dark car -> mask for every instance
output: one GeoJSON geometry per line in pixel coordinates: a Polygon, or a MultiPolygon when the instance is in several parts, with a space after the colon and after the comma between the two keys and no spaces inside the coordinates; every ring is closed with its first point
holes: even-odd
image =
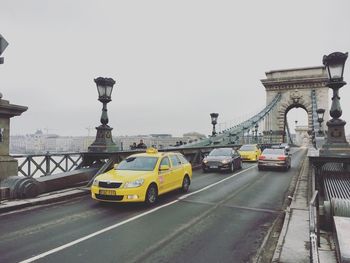
{"type": "Polygon", "coordinates": [[[202,162],[202,168],[204,172],[206,172],[210,170],[228,170],[232,172],[234,171],[242,168],[242,163],[241,158],[238,152],[235,150],[231,148],[216,148],[218,149],[213,149],[209,154],[209,155],[204,158],[202,162]]]}
{"type": "Polygon", "coordinates": [[[275,147],[271,148],[267,148],[264,150],[259,158],[258,163],[258,169],[261,170],[265,168],[282,168],[286,171],[287,170],[291,167],[291,155],[290,155],[288,150],[284,147],[275,147]]]}
{"type": "Polygon", "coordinates": [[[288,143],[281,143],[280,146],[280,148],[284,147],[287,151],[290,151],[290,147],[288,143]]]}

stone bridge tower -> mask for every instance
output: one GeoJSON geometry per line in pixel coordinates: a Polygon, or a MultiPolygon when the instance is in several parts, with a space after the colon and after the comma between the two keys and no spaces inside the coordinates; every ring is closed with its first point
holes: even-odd
{"type": "MultiPolygon", "coordinates": [[[[326,87],[327,76],[324,67],[319,67],[298,68],[294,69],[277,70],[266,72],[266,79],[261,80],[266,90],[266,104],[269,104],[278,93],[281,93],[282,97],[278,104],[265,120],[265,129],[264,134],[271,136],[274,142],[283,142],[285,137],[285,132],[286,118],[288,111],[294,108],[303,108],[306,112],[308,116],[308,126],[310,131],[313,121],[312,103],[311,94],[313,89],[315,92],[317,104],[317,108],[322,108],[326,110],[323,125],[328,121],[328,87],[326,87]]],[[[321,128],[325,131],[325,125],[321,128]]]]}

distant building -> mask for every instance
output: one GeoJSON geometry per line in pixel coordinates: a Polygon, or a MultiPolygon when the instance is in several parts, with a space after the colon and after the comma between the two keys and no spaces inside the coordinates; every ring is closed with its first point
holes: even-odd
{"type": "Polygon", "coordinates": [[[69,152],[82,152],[87,151],[88,146],[93,142],[95,138],[93,137],[82,136],[82,137],[65,136],[61,136],[54,134],[44,134],[40,129],[33,134],[12,136],[10,138],[10,154],[42,154],[48,152],[54,153],[69,152]]]}
{"type": "MultiPolygon", "coordinates": [[[[43,154],[48,152],[52,153],[75,152],[84,152],[88,151],[88,147],[94,142],[95,138],[94,136],[61,136],[54,134],[44,134],[41,130],[37,130],[34,134],[10,136],[10,154],[43,154]]],[[[171,146],[174,146],[188,143],[189,141],[196,140],[192,137],[174,137],[170,134],[152,134],[150,135],[122,136],[112,138],[120,150],[130,150],[130,146],[134,143],[138,144],[142,139],[148,148],[152,146],[161,149],[171,146]]]]}
{"type": "Polygon", "coordinates": [[[148,135],[126,136],[119,136],[114,139],[114,140],[120,149],[125,150],[129,150],[133,147],[131,147],[134,143],[138,144],[142,139],[144,143],[145,143],[147,147],[154,147],[158,149],[162,149],[170,146],[174,146],[181,141],[183,143],[187,143],[189,139],[190,138],[184,137],[174,137],[173,138],[171,134],[150,134],[152,135],[148,135]]]}

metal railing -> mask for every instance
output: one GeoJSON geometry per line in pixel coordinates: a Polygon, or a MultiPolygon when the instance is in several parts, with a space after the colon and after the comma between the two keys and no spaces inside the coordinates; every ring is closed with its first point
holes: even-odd
{"type": "MultiPolygon", "coordinates": [[[[102,162],[107,162],[111,157],[117,163],[132,154],[145,151],[143,150],[133,150],[131,151],[121,151],[109,153],[76,152],[72,153],[53,153],[30,155],[13,155],[12,157],[18,160],[18,175],[33,178],[52,175],[63,172],[68,172],[83,167],[89,167],[99,160],[102,162]]],[[[161,152],[175,151],[183,154],[194,167],[200,165],[203,158],[207,154],[214,148],[226,147],[230,147],[238,149],[241,145],[239,144],[222,146],[218,145],[187,148],[175,147],[158,150],[161,152]]],[[[262,150],[272,145],[270,144],[259,144],[262,150]]]]}
{"type": "Polygon", "coordinates": [[[75,169],[81,164],[82,160],[82,153],[77,152],[75,153],[60,153],[52,154],[52,153],[32,155],[17,155],[11,156],[18,160],[18,175],[28,177],[38,177],[45,176],[61,172],[67,172],[75,169]]]}
{"type": "Polygon", "coordinates": [[[316,263],[320,262],[319,261],[319,257],[318,248],[320,244],[318,221],[318,206],[319,208],[318,199],[318,191],[316,190],[313,194],[309,206],[309,225],[310,245],[310,254],[311,262],[316,263]]]}

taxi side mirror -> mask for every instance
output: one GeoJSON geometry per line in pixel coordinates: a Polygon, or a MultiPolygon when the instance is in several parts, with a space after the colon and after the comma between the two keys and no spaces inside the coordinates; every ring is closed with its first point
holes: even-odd
{"type": "Polygon", "coordinates": [[[165,171],[170,169],[169,165],[161,165],[159,169],[161,171],[165,171]]]}

